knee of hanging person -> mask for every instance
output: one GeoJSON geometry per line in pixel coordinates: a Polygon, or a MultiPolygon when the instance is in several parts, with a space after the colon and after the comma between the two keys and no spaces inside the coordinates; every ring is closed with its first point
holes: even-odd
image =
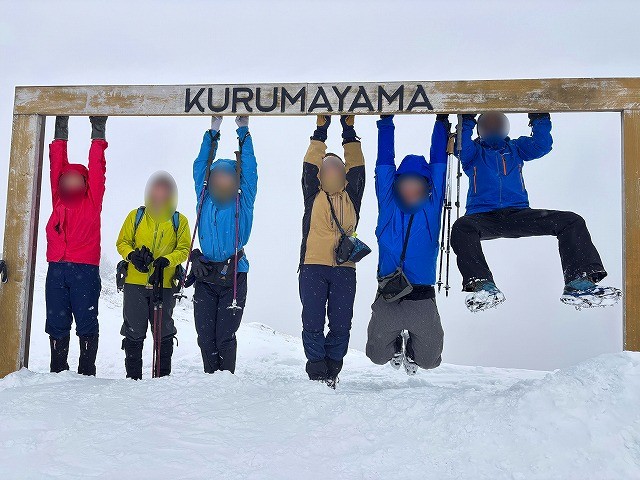
{"type": "Polygon", "coordinates": [[[403,324],[401,302],[387,302],[379,295],[372,305],[372,315],[368,326],[367,335],[366,354],[375,364],[383,364],[389,361],[393,355],[395,349],[393,345],[396,339],[401,333],[403,329],[403,324]]]}

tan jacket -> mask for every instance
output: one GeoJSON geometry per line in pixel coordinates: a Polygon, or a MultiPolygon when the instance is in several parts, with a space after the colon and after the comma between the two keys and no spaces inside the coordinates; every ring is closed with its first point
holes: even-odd
{"type": "MultiPolygon", "coordinates": [[[[320,184],[319,171],[326,153],[326,144],[317,140],[312,140],[304,158],[302,183],[305,202],[305,213],[303,219],[303,238],[301,252],[301,264],[308,264],[336,266],[335,253],[341,234],[332,216],[329,201],[332,202],[335,212],[344,231],[348,234],[354,233],[358,220],[362,197],[364,192],[365,180],[364,159],[360,142],[356,141],[344,144],[344,155],[346,166],[346,186],[343,191],[329,196],[321,189],[320,184]]],[[[355,268],[355,263],[348,262],[339,266],[355,268]]]]}

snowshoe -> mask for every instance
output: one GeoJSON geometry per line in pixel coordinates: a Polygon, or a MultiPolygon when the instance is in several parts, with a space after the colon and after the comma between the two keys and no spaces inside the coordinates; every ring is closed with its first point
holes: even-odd
{"type": "Polygon", "coordinates": [[[412,376],[416,374],[419,368],[419,367],[415,361],[411,358],[407,356],[404,356],[404,359],[403,364],[407,375],[412,376]]]}
{"type": "Polygon", "coordinates": [[[567,284],[560,299],[562,303],[573,306],[578,310],[585,308],[603,307],[615,305],[619,301],[622,296],[621,290],[613,287],[602,287],[585,278],[580,278],[567,284]]]}
{"type": "Polygon", "coordinates": [[[404,330],[401,335],[404,341],[404,348],[403,363],[406,374],[412,376],[416,374],[418,370],[419,366],[414,359],[415,354],[412,345],[412,341],[410,333],[406,330],[404,330]]]}
{"type": "Polygon", "coordinates": [[[330,377],[325,380],[325,382],[330,389],[336,390],[336,388],[339,383],[339,377],[335,376],[337,377],[330,377]]]}
{"type": "Polygon", "coordinates": [[[473,292],[466,297],[465,302],[467,308],[474,313],[496,307],[505,301],[505,296],[492,281],[482,281],[475,284],[473,292]]]}
{"type": "Polygon", "coordinates": [[[393,368],[398,369],[403,365],[404,361],[404,351],[403,353],[404,344],[403,335],[398,335],[395,342],[395,352],[391,360],[390,359],[390,364],[393,368]]]}

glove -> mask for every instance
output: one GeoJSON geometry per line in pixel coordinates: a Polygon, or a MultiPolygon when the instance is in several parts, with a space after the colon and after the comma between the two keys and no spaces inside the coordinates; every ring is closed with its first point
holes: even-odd
{"type": "Polygon", "coordinates": [[[89,117],[92,127],[91,139],[105,139],[107,116],[91,116],[89,117]]]}
{"type": "Polygon", "coordinates": [[[476,114],[462,114],[462,118],[463,120],[466,119],[474,120],[475,121],[476,114]]]}
{"type": "Polygon", "coordinates": [[[127,259],[136,269],[142,273],[146,273],[149,272],[149,266],[153,261],[153,256],[150,251],[145,245],[140,249],[136,249],[128,255],[127,259]]]}
{"type": "Polygon", "coordinates": [[[223,118],[222,116],[212,116],[211,119],[211,128],[210,128],[212,131],[219,132],[223,118]]]}
{"type": "Polygon", "coordinates": [[[529,113],[528,115],[529,121],[530,119],[529,126],[532,126],[533,121],[540,119],[550,119],[550,114],[548,113],[529,113]]]}
{"type": "Polygon", "coordinates": [[[325,142],[327,138],[327,131],[331,122],[331,115],[318,115],[316,122],[316,128],[311,139],[320,141],[325,142]]]}
{"type": "Polygon", "coordinates": [[[8,280],[8,272],[6,264],[4,260],[0,260],[0,281],[5,284],[8,280]]]}
{"type": "MultiPolygon", "coordinates": [[[[164,278],[159,278],[160,269],[161,270],[169,266],[170,263],[169,260],[164,257],[160,257],[154,261],[153,260],[153,264],[155,268],[153,273],[149,278],[149,284],[154,285],[159,284],[157,283],[163,282],[164,278]]],[[[164,271],[162,276],[164,277],[164,271]]]]}
{"type": "Polygon", "coordinates": [[[237,116],[236,117],[235,121],[238,127],[239,128],[244,127],[248,127],[249,123],[249,116],[246,115],[240,116],[241,115],[237,116]]]}
{"type": "Polygon", "coordinates": [[[55,130],[54,139],[64,140],[68,140],[68,126],[69,116],[56,116],[55,125],[55,130]]]}
{"type": "Polygon", "coordinates": [[[394,115],[392,114],[383,114],[385,115],[380,115],[380,119],[382,120],[390,118],[393,119],[394,115]]]}
{"type": "Polygon", "coordinates": [[[191,260],[192,264],[191,271],[197,280],[201,280],[207,277],[213,267],[203,254],[197,249],[192,252],[191,256],[191,260]]]}
{"type": "Polygon", "coordinates": [[[449,114],[437,114],[436,117],[436,121],[442,121],[447,122],[449,117],[449,114]]]}
{"type": "Polygon", "coordinates": [[[353,142],[358,140],[354,126],[355,115],[341,115],[340,120],[341,125],[343,130],[342,134],[343,140],[343,145],[347,143],[353,142]]]}

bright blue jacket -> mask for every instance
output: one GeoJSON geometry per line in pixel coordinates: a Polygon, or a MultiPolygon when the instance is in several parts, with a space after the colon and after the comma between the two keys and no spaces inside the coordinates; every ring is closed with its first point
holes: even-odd
{"type": "Polygon", "coordinates": [[[524,162],[542,157],[552,150],[551,121],[547,118],[540,118],[532,120],[532,134],[514,139],[507,138],[494,144],[489,144],[481,139],[471,140],[476,121],[466,117],[463,121],[461,161],[464,171],[469,178],[469,187],[466,206],[466,214],[482,213],[505,208],[529,208],[529,202],[522,171],[524,162]]]}
{"type": "Polygon", "coordinates": [[[398,268],[407,226],[412,212],[414,217],[410,233],[403,270],[409,281],[415,285],[434,285],[436,281],[436,265],[439,248],[439,238],[445,183],[447,159],[448,123],[437,120],[432,134],[429,164],[423,156],[409,155],[404,158],[397,170],[395,165],[394,140],[394,126],[392,116],[378,121],[378,153],[375,172],[375,181],[379,212],[376,232],[379,248],[378,276],[389,275],[398,268]],[[396,194],[395,183],[398,177],[404,174],[419,175],[426,178],[431,187],[431,192],[421,205],[410,210],[403,207],[396,194]]]}
{"type": "MultiPolygon", "coordinates": [[[[218,262],[225,260],[235,254],[235,200],[222,205],[217,204],[206,189],[204,197],[199,227],[199,239],[201,251],[207,259],[218,262]]],[[[239,229],[239,250],[248,242],[252,227],[254,205],[257,189],[257,163],[253,147],[252,140],[247,127],[239,127],[236,134],[241,139],[246,137],[242,150],[241,163],[239,229]]],[[[196,193],[199,199],[203,188],[209,154],[212,144],[211,136],[208,130],[204,135],[199,154],[194,163],[194,177],[196,193]]],[[[235,173],[236,160],[220,159],[211,164],[211,170],[224,169],[235,173]]],[[[239,260],[238,272],[248,272],[249,264],[246,255],[239,260]]],[[[217,141],[214,145],[214,158],[217,151],[217,141]]]]}

